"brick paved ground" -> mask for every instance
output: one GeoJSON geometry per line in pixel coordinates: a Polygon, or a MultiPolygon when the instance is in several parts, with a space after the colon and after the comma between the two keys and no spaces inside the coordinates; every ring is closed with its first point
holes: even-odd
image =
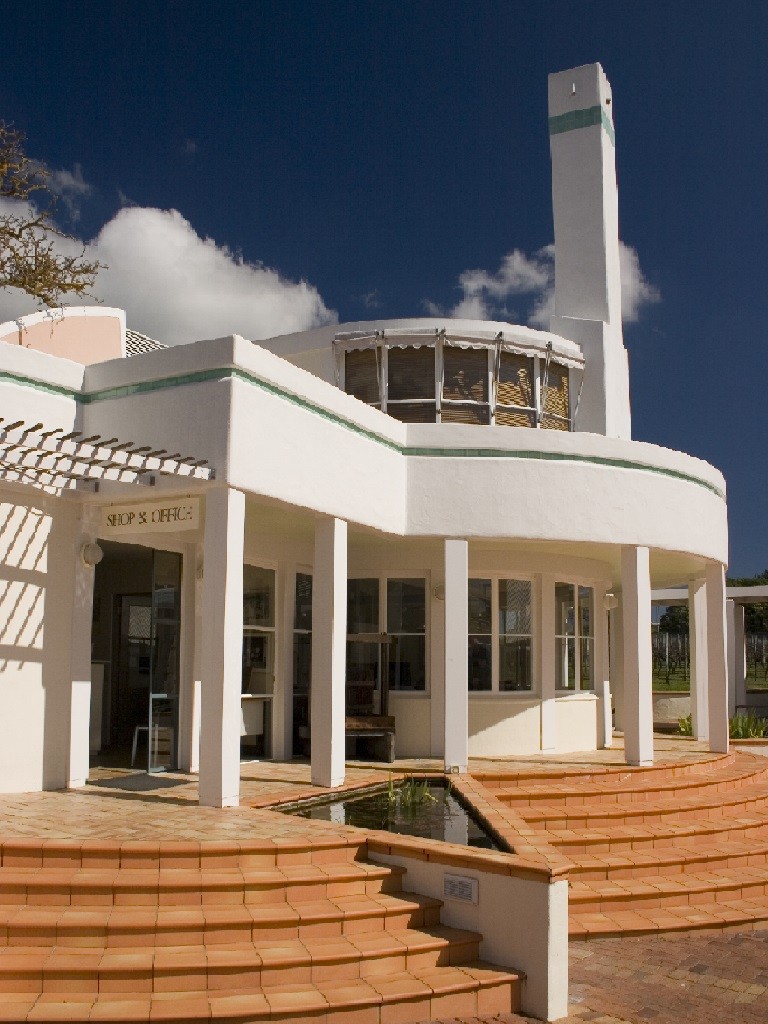
{"type": "MultiPolygon", "coordinates": [[[[571,943],[571,1012],[562,1024],[741,1024],[766,1024],[768,1020],[768,929],[750,932],[701,934],[677,937],[665,936],[597,940],[571,943]]],[[[528,1024],[532,1018],[511,1014],[501,1014],[480,1018],[449,1019],[441,1024],[528,1024]]]]}

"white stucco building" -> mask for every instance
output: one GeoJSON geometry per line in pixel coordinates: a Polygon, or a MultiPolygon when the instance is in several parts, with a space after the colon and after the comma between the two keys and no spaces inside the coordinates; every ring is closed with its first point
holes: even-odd
{"type": "Polygon", "coordinates": [[[255,343],[235,336],[164,349],[126,330],[121,310],[73,307],[0,326],[2,660],[0,664],[0,790],[15,791],[83,785],[93,749],[155,767],[199,771],[201,801],[218,806],[238,802],[240,753],[285,758],[311,750],[313,779],[328,786],[342,782],[346,748],[378,757],[393,728],[396,755],[440,757],[448,770],[464,770],[469,756],[588,750],[610,743],[612,705],[632,764],[652,761],[650,589],[688,584],[695,598],[698,662],[695,714],[706,717],[712,750],[728,749],[723,567],[728,556],[725,487],[721,473],[696,458],[631,439],[627,359],[622,339],[614,136],[610,87],[598,64],[550,76],[549,97],[555,236],[555,312],[548,332],[494,322],[432,318],[345,324],[255,343]],[[355,740],[354,725],[385,735],[355,740]]]}

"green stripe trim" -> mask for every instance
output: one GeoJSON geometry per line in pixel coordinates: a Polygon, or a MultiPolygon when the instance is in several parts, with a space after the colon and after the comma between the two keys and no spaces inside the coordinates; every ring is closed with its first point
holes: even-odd
{"type": "Polygon", "coordinates": [[[198,371],[192,373],[82,393],[61,386],[49,384],[8,372],[0,372],[0,383],[11,383],[72,400],[85,405],[212,381],[226,382],[236,380],[265,392],[406,457],[443,458],[485,458],[567,462],[643,471],[699,485],[725,501],[725,494],[716,485],[690,474],[662,467],[651,466],[638,461],[560,452],[529,450],[511,450],[489,447],[444,448],[401,445],[387,437],[240,368],[225,367],[198,371]]]}
{"type": "Polygon", "coordinates": [[[602,125],[613,145],[615,146],[615,134],[613,125],[607,113],[602,105],[598,105],[567,112],[563,114],[551,117],[548,120],[550,136],[596,125],[602,125]]]}

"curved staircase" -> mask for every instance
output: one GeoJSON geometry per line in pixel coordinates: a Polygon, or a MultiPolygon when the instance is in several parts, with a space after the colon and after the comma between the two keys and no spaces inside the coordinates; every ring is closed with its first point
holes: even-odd
{"type": "Polygon", "coordinates": [[[0,874],[0,1021],[47,1021],[178,1022],[321,1021],[325,1024],[394,1024],[440,1017],[511,1012],[519,1006],[521,977],[480,961],[478,933],[440,926],[440,901],[402,891],[402,869],[367,862],[365,841],[323,838],[313,842],[197,843],[9,840],[2,844],[0,874]]]}
{"type": "Polygon", "coordinates": [[[532,772],[482,778],[496,799],[521,822],[521,830],[542,855],[553,852],[570,860],[569,932],[572,939],[735,926],[747,929],[768,922],[768,759],[739,751],[700,762],[632,769],[608,768],[597,771],[532,772]]]}

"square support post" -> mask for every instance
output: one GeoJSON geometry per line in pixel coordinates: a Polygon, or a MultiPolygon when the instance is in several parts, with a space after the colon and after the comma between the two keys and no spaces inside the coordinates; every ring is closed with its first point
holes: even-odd
{"type": "Polygon", "coordinates": [[[86,784],[89,773],[91,694],[91,645],[94,579],[95,569],[93,565],[87,565],[82,556],[83,545],[92,539],[92,509],[82,508],[80,514],[80,519],[74,532],[73,560],[74,564],[71,615],[69,714],[69,736],[67,774],[67,788],[79,788],[86,784]]]}
{"type": "Polygon", "coordinates": [[[444,765],[447,772],[466,772],[468,761],[468,541],[461,539],[445,539],[444,544],[445,588],[445,672],[444,765]]]}
{"type": "Polygon", "coordinates": [[[312,592],[311,745],[311,780],[314,785],[333,787],[343,784],[345,777],[345,725],[347,614],[347,524],[342,520],[332,518],[318,520],[315,527],[313,587],[312,592]]]}
{"type": "Polygon", "coordinates": [[[544,574],[541,579],[540,614],[539,642],[540,646],[541,714],[541,732],[540,739],[542,752],[555,752],[557,745],[556,710],[555,695],[555,622],[554,577],[544,574]]]}
{"type": "Polygon", "coordinates": [[[204,551],[202,597],[201,722],[199,780],[199,803],[220,808],[239,805],[243,610],[243,567],[245,495],[228,487],[207,492],[205,506],[204,551]]]}
{"type": "Polygon", "coordinates": [[[623,650],[624,722],[625,758],[627,763],[633,765],[649,765],[653,763],[652,653],[651,628],[651,596],[649,566],[649,549],[645,547],[623,547],[621,555],[623,650]]]}
{"type": "Polygon", "coordinates": [[[707,665],[709,736],[709,750],[715,752],[728,753],[729,747],[728,692],[726,636],[726,597],[724,567],[721,563],[712,563],[707,565],[705,578],[706,584],[707,631],[707,665]]]}
{"type": "Polygon", "coordinates": [[[702,578],[691,581],[688,586],[689,600],[690,691],[691,695],[692,734],[698,740],[706,741],[709,735],[708,697],[707,612],[706,581],[702,578]]]}

